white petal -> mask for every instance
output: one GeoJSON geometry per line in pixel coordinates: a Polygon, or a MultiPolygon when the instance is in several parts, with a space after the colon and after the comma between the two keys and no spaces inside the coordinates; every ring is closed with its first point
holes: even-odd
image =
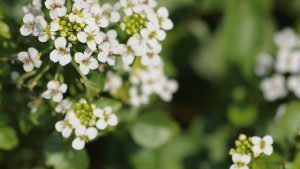
{"type": "Polygon", "coordinates": [[[251,142],[254,144],[260,144],[261,142],[261,138],[256,136],[255,136],[251,138],[251,142]]]}
{"type": "Polygon", "coordinates": [[[27,52],[19,52],[18,55],[18,60],[22,61],[23,63],[23,60],[28,58],[29,56],[27,52]]]}
{"type": "Polygon", "coordinates": [[[79,52],[75,53],[75,60],[77,63],[81,63],[81,61],[82,61],[84,57],[83,53],[79,52]]]}
{"type": "Polygon", "coordinates": [[[72,133],[72,129],[68,127],[66,127],[62,132],[62,136],[65,138],[69,138],[72,133]]]}
{"type": "Polygon", "coordinates": [[[98,63],[96,59],[92,58],[90,60],[91,63],[89,65],[90,69],[94,70],[98,68],[98,63]]]}
{"type": "Polygon", "coordinates": [[[266,146],[263,151],[263,153],[267,155],[271,155],[273,152],[273,147],[271,146],[266,146]]]}
{"type": "Polygon", "coordinates": [[[26,72],[29,72],[33,70],[34,66],[32,63],[28,63],[30,64],[24,64],[23,67],[26,72]]]}
{"type": "Polygon", "coordinates": [[[24,36],[27,36],[31,34],[32,32],[33,34],[33,30],[26,28],[24,24],[20,29],[20,33],[24,36]]]}
{"type": "Polygon", "coordinates": [[[62,132],[65,127],[64,122],[65,121],[58,121],[55,125],[55,127],[58,132],[62,132]]]}
{"type": "Polygon", "coordinates": [[[64,66],[68,64],[72,61],[72,58],[70,54],[66,54],[68,55],[64,55],[59,58],[59,61],[60,65],[64,66]]]}
{"type": "Polygon", "coordinates": [[[86,131],[86,134],[89,139],[90,140],[91,140],[97,137],[98,133],[97,129],[93,127],[89,127],[86,131]]]}
{"type": "Polygon", "coordinates": [[[157,13],[160,17],[167,18],[169,15],[169,13],[166,7],[160,7],[157,11],[157,13]]]}
{"type": "Polygon", "coordinates": [[[67,42],[65,38],[63,37],[59,37],[55,40],[54,44],[56,48],[56,49],[61,48],[65,48],[67,44],[67,42]]]}
{"type": "Polygon", "coordinates": [[[156,36],[158,40],[162,41],[163,40],[166,38],[166,33],[164,31],[160,30],[157,31],[157,36],[156,36]]]}
{"type": "Polygon", "coordinates": [[[79,69],[80,67],[80,71],[81,71],[83,75],[87,75],[89,73],[90,69],[87,65],[83,64],[80,64],[79,69]]]}
{"type": "Polygon", "coordinates": [[[103,63],[105,63],[107,61],[108,57],[108,53],[106,52],[100,52],[98,55],[98,60],[103,63]]]}
{"type": "Polygon", "coordinates": [[[86,131],[86,127],[81,125],[82,126],[77,127],[75,130],[76,137],[77,136],[83,136],[84,135],[86,131]]]}
{"type": "Polygon", "coordinates": [[[53,96],[53,101],[55,102],[59,102],[63,100],[63,95],[61,93],[57,93],[57,94],[53,96]]]}
{"type": "Polygon", "coordinates": [[[52,91],[48,90],[42,93],[42,97],[46,99],[50,99],[52,97],[51,92],[52,91]]]}
{"type": "Polygon", "coordinates": [[[103,117],[103,110],[102,110],[98,108],[96,109],[94,109],[93,112],[94,115],[99,118],[103,117]]]}
{"type": "Polygon", "coordinates": [[[107,123],[112,126],[116,126],[118,124],[118,120],[117,116],[113,114],[114,115],[110,115],[112,116],[108,119],[107,123]]]}
{"type": "Polygon", "coordinates": [[[267,144],[273,144],[273,138],[270,136],[268,135],[263,138],[263,139],[266,143],[267,144]]]}
{"type": "Polygon", "coordinates": [[[84,32],[79,32],[77,35],[78,40],[83,43],[86,43],[87,41],[87,34],[84,32]]]}
{"type": "Polygon", "coordinates": [[[169,30],[173,29],[174,25],[172,21],[170,19],[166,19],[163,23],[162,21],[162,26],[161,24],[162,29],[167,30],[169,30]]]}
{"type": "Polygon", "coordinates": [[[85,142],[79,138],[75,138],[77,139],[74,139],[72,143],[72,147],[77,150],[82,150],[85,146],[85,142]]]}
{"type": "Polygon", "coordinates": [[[56,63],[57,62],[59,61],[59,55],[57,50],[53,50],[50,54],[50,60],[56,63]]]}
{"type": "Polygon", "coordinates": [[[59,88],[59,91],[63,93],[65,93],[67,90],[67,85],[66,84],[62,84],[59,88]]]}
{"type": "Polygon", "coordinates": [[[103,120],[105,119],[99,119],[96,124],[96,126],[99,130],[103,130],[106,129],[107,125],[107,123],[103,120]]]}

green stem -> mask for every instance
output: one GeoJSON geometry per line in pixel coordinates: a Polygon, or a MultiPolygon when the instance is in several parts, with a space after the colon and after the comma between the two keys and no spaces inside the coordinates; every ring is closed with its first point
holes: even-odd
{"type": "Polygon", "coordinates": [[[37,84],[37,83],[41,78],[51,67],[52,66],[48,65],[45,67],[44,68],[33,80],[29,82],[28,86],[29,90],[33,90],[33,89],[37,84]]]}

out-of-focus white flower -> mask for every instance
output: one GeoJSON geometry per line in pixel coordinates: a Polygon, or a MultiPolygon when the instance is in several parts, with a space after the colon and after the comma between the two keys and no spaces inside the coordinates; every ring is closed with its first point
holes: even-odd
{"type": "Polygon", "coordinates": [[[87,4],[84,0],[79,0],[75,1],[75,2],[72,7],[72,11],[68,16],[69,20],[72,22],[81,23],[79,24],[84,23],[85,19],[86,18],[88,14],[87,9],[88,5],[87,4]]]}
{"type": "Polygon", "coordinates": [[[157,83],[158,86],[156,87],[157,91],[156,92],[161,98],[163,100],[167,102],[171,101],[173,97],[173,95],[178,89],[178,85],[177,81],[173,80],[168,80],[164,78],[163,78],[160,83],[157,83]]]}
{"type": "Polygon", "coordinates": [[[23,67],[26,72],[32,71],[35,68],[40,68],[42,61],[40,60],[41,54],[35,48],[31,47],[32,48],[29,48],[27,52],[23,51],[23,52],[18,53],[18,60],[19,60],[23,63],[23,67]]]}
{"type": "Polygon", "coordinates": [[[265,99],[269,101],[274,101],[278,99],[284,98],[287,94],[287,92],[285,86],[285,80],[283,76],[279,74],[276,74],[269,78],[263,80],[261,84],[261,88],[263,92],[265,99]]]}
{"type": "Polygon", "coordinates": [[[120,0],[120,4],[122,5],[123,10],[126,15],[132,15],[134,13],[140,13],[143,9],[141,5],[139,5],[138,0],[120,0]]]}
{"type": "Polygon", "coordinates": [[[141,32],[140,31],[142,37],[147,40],[148,43],[153,47],[157,45],[158,43],[158,41],[162,41],[166,38],[166,34],[165,31],[161,30],[158,25],[155,25],[151,23],[149,23],[148,25],[147,23],[147,28],[142,29],[141,32]]]}
{"type": "Polygon", "coordinates": [[[68,112],[67,115],[66,115],[64,120],[58,121],[55,125],[56,130],[59,132],[61,132],[63,137],[66,138],[70,137],[72,133],[73,129],[77,128],[80,124],[80,122],[76,116],[73,112],[68,112]]]}
{"type": "Polygon", "coordinates": [[[41,0],[32,0],[32,2],[26,6],[23,7],[23,11],[25,14],[30,13],[35,16],[42,15],[43,15],[42,10],[41,12],[42,5],[41,0]]]}
{"type": "Polygon", "coordinates": [[[288,50],[280,50],[278,54],[277,60],[276,63],[276,70],[281,73],[295,73],[300,71],[300,51],[298,50],[294,51],[288,50]]]}
{"type": "Polygon", "coordinates": [[[263,53],[258,56],[257,61],[255,68],[255,73],[259,76],[264,76],[268,74],[269,72],[270,74],[271,68],[272,70],[274,60],[272,56],[271,55],[266,53],[263,53]]]}
{"type": "Polygon", "coordinates": [[[24,25],[22,25],[21,29],[20,27],[20,32],[23,36],[27,36],[33,33],[34,33],[35,27],[35,18],[31,13],[27,13],[29,14],[24,15],[23,19],[24,25]]]}
{"type": "Polygon", "coordinates": [[[142,55],[141,62],[144,66],[159,66],[157,65],[161,64],[161,60],[160,55],[159,55],[162,49],[161,45],[159,44],[152,47],[147,47],[145,53],[142,55]]]}
{"type": "Polygon", "coordinates": [[[122,79],[119,75],[115,74],[111,71],[109,71],[106,75],[106,79],[104,87],[104,91],[108,91],[112,94],[117,94],[115,93],[119,90],[123,83],[122,79]]]}
{"type": "Polygon", "coordinates": [[[66,39],[63,37],[59,37],[55,40],[54,44],[56,49],[51,52],[50,54],[50,58],[54,63],[59,62],[60,64],[60,65],[64,66],[71,62],[72,60],[71,54],[70,53],[70,49],[72,45],[71,43],[67,43],[66,39]]]}
{"type": "Polygon", "coordinates": [[[274,41],[277,46],[281,49],[288,49],[288,50],[297,46],[298,44],[299,46],[299,40],[296,34],[293,30],[294,29],[288,28],[286,28],[276,34],[274,37],[274,41]]]}
{"type": "Polygon", "coordinates": [[[160,7],[157,11],[156,13],[151,12],[147,14],[147,18],[148,18],[150,22],[156,25],[160,26],[161,29],[166,30],[170,30],[172,29],[174,25],[172,21],[167,17],[169,17],[169,13],[167,9],[168,8],[162,7],[160,7]]]}
{"type": "Polygon", "coordinates": [[[72,102],[69,100],[66,99],[60,102],[59,103],[56,107],[55,110],[57,113],[61,113],[63,114],[69,111],[72,107],[72,102]]]}
{"type": "Polygon", "coordinates": [[[290,76],[288,79],[287,86],[288,84],[288,89],[293,92],[296,96],[296,97],[300,98],[300,76],[296,75],[294,76],[290,76]]]}
{"type": "Polygon", "coordinates": [[[94,109],[93,114],[97,117],[99,118],[96,123],[96,127],[100,130],[104,130],[105,129],[109,126],[116,126],[118,123],[118,119],[116,115],[112,113],[112,108],[110,107],[106,107],[102,110],[103,109],[94,109]]]}
{"type": "Polygon", "coordinates": [[[87,43],[88,47],[92,50],[96,50],[97,46],[97,44],[100,44],[103,40],[103,38],[100,33],[99,28],[99,27],[89,25],[84,28],[84,32],[79,32],[77,35],[78,40],[83,43],[87,43]]]}
{"type": "Polygon", "coordinates": [[[255,136],[251,138],[251,141],[253,145],[252,150],[255,156],[258,156],[263,153],[266,155],[271,155],[273,152],[273,145],[272,147],[273,142],[273,138],[271,136],[267,135],[262,138],[255,136]]]}
{"type": "Polygon", "coordinates": [[[149,101],[149,96],[147,94],[139,92],[138,88],[136,87],[131,87],[129,90],[130,101],[131,105],[136,107],[141,105],[143,104],[147,104],[149,101]]]}
{"type": "Polygon", "coordinates": [[[120,15],[119,10],[121,7],[120,3],[116,3],[113,7],[110,3],[104,3],[102,6],[102,13],[104,17],[112,23],[116,23],[116,22],[120,21],[121,16],[120,15]]]}
{"type": "Polygon", "coordinates": [[[82,74],[86,75],[88,74],[90,70],[94,70],[98,68],[98,63],[96,59],[92,56],[93,53],[94,52],[89,49],[88,49],[83,53],[79,52],[75,53],[75,60],[79,65],[80,71],[81,69],[82,74]]]}
{"type": "Polygon", "coordinates": [[[64,6],[65,2],[65,0],[46,0],[45,3],[46,8],[50,10],[49,14],[52,19],[55,19],[56,18],[65,16],[67,12],[67,8],[64,6]]]}
{"type": "Polygon", "coordinates": [[[237,154],[233,154],[232,159],[234,164],[232,165],[231,165],[230,169],[249,169],[248,164],[249,164],[251,160],[251,156],[247,155],[237,154]]]}
{"type": "Polygon", "coordinates": [[[51,99],[51,97],[54,102],[59,102],[63,100],[63,95],[67,90],[67,85],[65,84],[60,84],[60,82],[56,81],[53,80],[53,81],[48,82],[47,87],[48,91],[47,89],[42,95],[45,99],[51,99]]]}
{"type": "Polygon", "coordinates": [[[39,41],[41,42],[45,42],[49,40],[49,38],[53,39],[55,38],[55,34],[59,29],[59,24],[56,22],[51,22],[49,26],[43,16],[37,16],[36,18],[36,23],[35,30],[36,34],[39,36],[39,41]]]}
{"type": "Polygon", "coordinates": [[[92,25],[98,26],[104,28],[108,27],[109,23],[109,18],[105,17],[103,13],[103,11],[99,5],[95,5],[90,9],[90,13],[88,13],[88,18],[87,16],[86,22],[87,24],[92,25]]]}
{"type": "Polygon", "coordinates": [[[288,104],[281,104],[277,109],[276,114],[274,118],[275,122],[278,122],[282,116],[286,113],[287,105],[288,104]]]}
{"type": "Polygon", "coordinates": [[[74,139],[72,143],[72,147],[77,150],[82,150],[85,146],[85,144],[91,140],[95,139],[97,136],[98,132],[96,128],[92,127],[79,126],[79,127],[75,129],[76,138],[74,139]]]}

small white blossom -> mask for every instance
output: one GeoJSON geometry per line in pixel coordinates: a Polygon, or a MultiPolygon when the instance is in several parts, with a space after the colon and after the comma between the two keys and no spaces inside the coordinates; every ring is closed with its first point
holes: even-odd
{"type": "Polygon", "coordinates": [[[36,19],[35,33],[40,37],[38,38],[40,42],[45,42],[49,40],[50,38],[53,39],[55,38],[55,34],[59,29],[59,24],[56,22],[51,22],[49,26],[43,16],[37,16],[36,19]]]}
{"type": "Polygon", "coordinates": [[[278,55],[275,67],[276,67],[276,70],[281,73],[295,73],[300,71],[300,51],[298,50],[294,51],[288,50],[280,50],[278,54],[278,55]]]}
{"type": "Polygon", "coordinates": [[[116,126],[118,123],[118,119],[116,115],[112,113],[112,108],[110,107],[106,107],[102,110],[103,109],[94,109],[93,114],[97,117],[99,118],[96,123],[96,127],[100,130],[104,130],[105,129],[109,126],[116,126]]]}
{"type": "Polygon", "coordinates": [[[108,27],[109,23],[109,18],[105,17],[103,13],[103,11],[100,6],[96,5],[94,6],[90,9],[90,13],[87,15],[89,15],[86,20],[86,23],[90,25],[94,25],[98,26],[102,28],[104,28],[108,27]]]}
{"type": "Polygon", "coordinates": [[[46,8],[50,10],[49,14],[50,14],[51,19],[55,19],[56,18],[65,16],[67,12],[67,8],[64,6],[65,2],[65,0],[46,0],[45,3],[46,8]]]}
{"type": "Polygon", "coordinates": [[[269,101],[274,101],[278,99],[284,98],[287,94],[287,92],[285,86],[285,80],[283,76],[278,74],[275,75],[269,78],[263,80],[261,84],[261,88],[263,92],[265,99],[269,101]]]}
{"type": "Polygon", "coordinates": [[[299,40],[296,34],[293,30],[294,29],[289,28],[285,28],[285,29],[277,33],[274,37],[274,41],[277,46],[281,49],[288,49],[288,50],[297,46],[298,44],[299,46],[299,40]]]}
{"type": "Polygon", "coordinates": [[[131,105],[135,107],[139,106],[143,104],[147,104],[149,101],[149,95],[145,94],[147,93],[142,93],[138,91],[140,90],[136,87],[131,87],[129,90],[130,101],[131,105]]]}
{"type": "Polygon", "coordinates": [[[123,83],[122,79],[119,75],[115,74],[111,71],[109,71],[106,75],[106,79],[105,83],[104,88],[103,90],[105,91],[109,91],[112,95],[117,94],[115,93],[119,90],[123,83]]]}
{"type": "Polygon", "coordinates": [[[140,33],[141,33],[141,35],[152,47],[157,45],[158,43],[158,41],[162,41],[166,38],[166,34],[165,31],[161,30],[158,25],[156,25],[149,23],[148,25],[147,23],[147,28],[142,29],[140,33]]]}
{"type": "Polygon", "coordinates": [[[27,36],[34,33],[35,27],[35,17],[30,13],[26,14],[23,18],[24,25],[22,25],[21,29],[20,27],[20,32],[23,36],[27,36]]]}
{"type": "Polygon", "coordinates": [[[48,82],[47,87],[48,91],[47,89],[42,95],[45,99],[51,99],[51,97],[54,102],[59,102],[63,100],[63,95],[67,90],[67,85],[65,84],[60,84],[60,82],[56,81],[53,80],[53,81],[48,82]]]}
{"type": "Polygon", "coordinates": [[[23,52],[18,53],[18,61],[19,59],[22,63],[23,61],[23,67],[26,72],[32,71],[35,68],[40,68],[42,61],[40,59],[41,55],[35,48],[31,47],[32,48],[29,48],[27,52],[23,51],[23,52]]]}
{"type": "Polygon", "coordinates": [[[147,17],[151,23],[152,23],[159,26],[161,29],[166,30],[170,30],[172,29],[174,25],[172,21],[167,17],[169,17],[169,13],[167,9],[168,8],[162,7],[160,7],[157,11],[156,13],[151,12],[147,14],[147,17]]]}
{"type": "Polygon", "coordinates": [[[288,89],[293,92],[296,96],[296,97],[300,98],[300,76],[290,76],[288,79],[287,86],[288,84],[288,89]]]}
{"type": "Polygon", "coordinates": [[[96,50],[97,46],[97,44],[100,44],[103,40],[103,38],[100,33],[99,28],[94,26],[89,25],[84,28],[84,32],[79,32],[77,35],[78,40],[83,43],[87,43],[88,47],[92,50],[96,50]]]}
{"type": "Polygon", "coordinates": [[[271,155],[273,152],[273,145],[272,147],[273,142],[273,138],[270,136],[268,135],[262,138],[255,136],[251,138],[251,141],[253,145],[252,150],[255,156],[258,156],[263,153],[266,155],[271,155]]]}
{"type": "Polygon", "coordinates": [[[56,63],[57,62],[61,63],[59,64],[63,66],[64,66],[71,62],[72,60],[71,54],[70,53],[70,49],[72,45],[73,44],[69,43],[67,45],[67,40],[63,37],[59,37],[55,40],[54,44],[56,49],[51,52],[50,55],[50,60],[51,60],[56,63]]]}
{"type": "Polygon", "coordinates": [[[248,164],[249,164],[251,160],[251,156],[247,155],[237,154],[233,154],[232,159],[234,163],[235,164],[231,165],[230,169],[249,169],[248,164]]]}
{"type": "Polygon", "coordinates": [[[72,102],[66,99],[60,102],[59,103],[56,107],[55,109],[56,113],[61,113],[63,114],[70,110],[72,107],[72,102]]]}
{"type": "Polygon", "coordinates": [[[73,129],[77,128],[80,124],[80,122],[76,116],[73,112],[69,112],[65,117],[65,119],[57,122],[55,125],[56,130],[59,132],[61,132],[63,137],[66,138],[70,137],[72,133],[73,129]]]}
{"type": "Polygon", "coordinates": [[[84,23],[85,19],[86,18],[88,14],[87,9],[88,5],[87,4],[84,0],[76,0],[72,7],[72,11],[69,15],[68,17],[71,22],[82,23],[84,23]]]}
{"type": "Polygon", "coordinates": [[[122,7],[125,14],[128,15],[128,16],[133,14],[134,13],[139,13],[143,10],[142,5],[139,5],[138,0],[120,0],[120,3],[122,7]]]}
{"type": "Polygon", "coordinates": [[[161,60],[160,55],[159,55],[162,49],[161,45],[158,44],[153,47],[147,47],[145,53],[142,55],[141,62],[144,66],[159,66],[157,65],[161,64],[161,60]]]}
{"type": "Polygon", "coordinates": [[[163,78],[160,83],[157,83],[158,86],[155,88],[158,89],[156,92],[161,98],[163,100],[167,102],[171,101],[174,93],[178,90],[178,85],[177,81],[173,80],[168,80],[164,78],[163,78]]]}
{"type": "Polygon", "coordinates": [[[30,13],[35,16],[42,15],[43,15],[43,12],[41,11],[42,5],[41,0],[32,0],[32,2],[28,5],[23,7],[23,11],[25,14],[30,13]]]}
{"type": "Polygon", "coordinates": [[[79,127],[75,129],[76,138],[74,139],[72,143],[72,147],[77,150],[82,150],[85,146],[86,143],[96,138],[98,133],[97,129],[93,127],[88,127],[88,128],[84,126],[79,126],[79,127]]]}
{"type": "Polygon", "coordinates": [[[128,40],[127,45],[124,46],[124,50],[121,56],[124,64],[129,65],[133,63],[135,56],[142,56],[145,52],[145,45],[141,40],[141,39],[134,37],[132,37],[128,40]]]}
{"type": "Polygon", "coordinates": [[[104,17],[108,20],[109,20],[110,23],[114,23],[119,22],[121,17],[119,11],[119,10],[121,7],[120,3],[116,3],[113,7],[110,3],[104,3],[102,6],[102,13],[104,17]]]}
{"type": "Polygon", "coordinates": [[[273,64],[274,60],[272,56],[271,55],[266,53],[263,53],[258,56],[257,63],[255,67],[255,73],[259,76],[263,76],[267,75],[271,71],[273,64]]]}
{"type": "Polygon", "coordinates": [[[79,66],[81,73],[82,71],[82,74],[86,75],[88,74],[90,70],[94,70],[98,68],[98,63],[96,59],[92,56],[93,53],[94,52],[89,49],[88,49],[83,53],[79,52],[75,53],[75,60],[78,64],[79,62],[79,66]]]}

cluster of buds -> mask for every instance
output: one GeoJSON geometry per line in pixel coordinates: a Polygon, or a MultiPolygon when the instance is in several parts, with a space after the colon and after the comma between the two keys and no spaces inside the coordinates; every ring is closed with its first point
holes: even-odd
{"type": "Polygon", "coordinates": [[[234,164],[231,165],[230,169],[249,169],[248,165],[250,164],[251,160],[257,158],[262,155],[271,155],[273,152],[273,141],[272,137],[268,135],[261,138],[257,136],[249,137],[243,134],[241,134],[238,139],[237,141],[236,139],[235,145],[236,147],[231,149],[230,152],[234,164]]]}
{"type": "MultiPolygon", "coordinates": [[[[97,72],[106,79],[102,89],[99,90],[98,96],[110,94],[109,98],[114,98],[132,106],[140,106],[149,102],[149,98],[153,95],[158,95],[163,101],[171,101],[173,94],[178,90],[178,85],[176,81],[168,78],[164,72],[164,65],[163,60],[160,55],[162,48],[161,42],[166,39],[166,32],[173,28],[173,24],[169,17],[169,11],[164,7],[157,8],[156,0],[120,0],[114,4],[108,3],[99,4],[98,0],[69,0],[68,6],[65,0],[33,0],[30,4],[23,7],[24,14],[23,23],[20,31],[23,36],[33,36],[38,38],[39,42],[47,44],[47,48],[40,51],[33,47],[18,54],[18,58],[23,64],[24,70],[27,72],[38,71],[36,69],[42,69],[41,73],[45,74],[55,62],[58,64],[56,73],[49,82],[47,86],[48,89],[42,94],[43,98],[51,100],[58,104],[57,110],[65,113],[65,119],[56,125],[57,130],[63,133],[64,137],[71,136],[70,131],[75,130],[77,138],[73,146],[76,150],[84,147],[84,144],[75,144],[78,143],[84,143],[94,138],[96,129],[104,129],[109,125],[116,125],[117,117],[107,112],[111,112],[111,108],[104,108],[103,112],[98,109],[94,105],[82,100],[72,106],[68,101],[64,100],[64,96],[71,84],[65,84],[63,76],[60,70],[67,69],[67,65],[72,65],[84,81],[83,83],[88,87],[89,75],[91,71],[97,72]],[[116,120],[110,120],[111,115],[116,120]],[[67,104],[67,108],[62,105],[67,104]]],[[[39,74],[37,79],[35,78],[33,87],[43,75],[39,74]]],[[[48,80],[52,75],[48,74],[48,80]]]]}

